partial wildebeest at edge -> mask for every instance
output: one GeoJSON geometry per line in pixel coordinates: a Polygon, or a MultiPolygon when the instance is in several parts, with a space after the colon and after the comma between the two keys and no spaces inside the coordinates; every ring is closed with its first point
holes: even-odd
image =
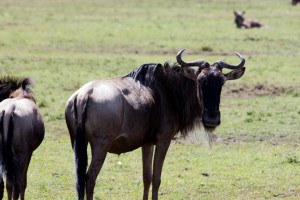
{"type": "Polygon", "coordinates": [[[75,155],[78,199],[84,199],[85,191],[88,200],[93,199],[95,181],[100,171],[108,152],[118,154],[124,153],[142,147],[143,174],[144,190],[143,199],[148,199],[149,188],[152,182],[152,199],[158,199],[158,191],[161,181],[161,175],[164,160],[170,144],[173,137],[179,132],[184,136],[194,128],[202,123],[205,129],[211,131],[220,124],[220,113],[219,109],[221,89],[226,80],[232,80],[240,78],[245,72],[245,60],[240,54],[236,53],[240,60],[240,64],[232,65],[219,61],[211,65],[202,59],[186,63],[181,58],[183,49],[177,55],[177,64],[165,63],[165,65],[157,64],[144,64],[125,76],[104,80],[93,81],[86,84],[78,90],[68,99],[65,110],[65,117],[75,155]],[[91,162],[87,172],[87,143],[91,145],[91,162]],[[231,69],[232,71],[226,74],[221,73],[223,68],[231,69]],[[154,151],[154,161],[152,166],[152,160],[154,151]]]}
{"type": "Polygon", "coordinates": [[[8,199],[18,199],[19,197],[23,200],[25,195],[25,191],[27,184],[27,171],[33,151],[40,145],[44,137],[44,125],[41,114],[40,114],[36,105],[35,100],[31,91],[28,87],[33,81],[29,78],[20,79],[11,77],[4,77],[0,79],[0,149],[0,159],[1,163],[0,184],[0,199],[3,199],[4,187],[3,176],[6,176],[6,187],[8,199]]]}
{"type": "Polygon", "coordinates": [[[300,0],[292,0],[291,4],[294,5],[298,5],[296,4],[300,3],[300,0]]]}
{"type": "Polygon", "coordinates": [[[243,28],[243,27],[247,29],[250,28],[258,28],[262,27],[262,24],[260,22],[253,20],[245,20],[244,17],[245,11],[241,12],[242,11],[234,11],[235,19],[235,23],[238,29],[239,28],[243,28]]]}

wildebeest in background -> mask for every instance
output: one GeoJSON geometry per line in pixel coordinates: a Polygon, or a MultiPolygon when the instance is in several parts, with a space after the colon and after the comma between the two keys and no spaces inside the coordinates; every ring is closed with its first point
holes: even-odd
{"type": "Polygon", "coordinates": [[[144,64],[125,76],[111,79],[94,81],[87,83],[73,94],[67,101],[65,112],[65,116],[75,157],[78,199],[84,199],[85,189],[88,200],[92,200],[96,180],[108,152],[118,154],[129,152],[142,146],[143,174],[144,191],[142,199],[148,199],[149,189],[152,181],[152,199],[158,199],[158,191],[161,181],[161,174],[164,160],[172,139],[180,131],[184,136],[196,126],[202,123],[205,129],[211,131],[220,124],[220,113],[219,109],[221,89],[226,80],[232,80],[240,78],[245,72],[245,59],[237,53],[241,61],[236,65],[230,65],[220,60],[212,65],[203,60],[199,60],[186,63],[181,59],[182,49],[177,55],[177,61],[180,65],[167,63],[163,66],[159,64],[144,64]],[[87,143],[90,143],[92,156],[90,165],[87,173],[87,143]],[[224,67],[233,70],[226,74],[221,73],[224,67]],[[152,166],[154,146],[155,145],[154,161],[152,166]]]}
{"type": "Polygon", "coordinates": [[[6,178],[6,186],[8,199],[18,199],[20,197],[24,200],[26,185],[27,187],[27,171],[33,151],[40,145],[44,137],[44,125],[41,114],[39,112],[32,93],[28,87],[33,81],[29,78],[21,79],[10,77],[3,77],[0,81],[0,142],[1,146],[0,151],[0,159],[2,167],[2,170],[0,174],[0,199],[3,198],[4,189],[3,174],[6,178]]]}
{"type": "Polygon", "coordinates": [[[249,28],[258,28],[262,27],[262,24],[260,22],[253,20],[245,20],[244,16],[245,12],[246,11],[234,11],[235,19],[235,23],[238,29],[239,28],[243,28],[243,27],[248,29],[249,28]]]}
{"type": "Polygon", "coordinates": [[[293,5],[298,5],[296,4],[300,3],[300,0],[292,0],[291,3],[293,5]]]}

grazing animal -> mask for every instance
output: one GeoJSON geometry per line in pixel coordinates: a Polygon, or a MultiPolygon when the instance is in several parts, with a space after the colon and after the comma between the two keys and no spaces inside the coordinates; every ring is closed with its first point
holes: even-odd
{"type": "Polygon", "coordinates": [[[242,12],[238,11],[234,11],[235,19],[235,21],[237,28],[243,28],[243,27],[247,29],[250,28],[258,28],[262,27],[262,24],[260,22],[253,20],[245,20],[244,16],[245,12],[245,11],[242,12]]]}
{"type": "Polygon", "coordinates": [[[163,164],[172,139],[179,131],[184,136],[196,126],[202,123],[205,129],[211,131],[220,124],[220,113],[219,109],[221,89],[226,80],[232,80],[240,78],[245,72],[245,60],[240,54],[236,53],[240,59],[240,63],[236,65],[230,65],[221,60],[211,65],[202,59],[190,62],[185,62],[181,59],[184,49],[177,54],[177,64],[165,63],[165,65],[157,64],[144,64],[125,76],[111,79],[93,81],[86,84],[78,90],[68,99],[65,110],[65,117],[70,136],[71,142],[75,155],[75,167],[77,179],[76,184],[78,199],[84,199],[85,192],[88,200],[92,200],[96,179],[106,158],[107,152],[119,154],[135,150],[142,146],[143,176],[144,189],[143,200],[148,199],[149,188],[152,182],[152,199],[157,200],[163,164]],[[91,145],[91,162],[87,171],[87,143],[91,145]],[[226,74],[221,73],[224,67],[233,70],[226,74]],[[151,161],[154,153],[154,162],[151,161]]]}
{"type": "Polygon", "coordinates": [[[33,151],[40,145],[44,137],[44,125],[41,114],[39,112],[32,93],[28,87],[32,82],[31,78],[20,79],[8,77],[0,79],[0,140],[0,159],[2,167],[2,170],[0,174],[0,199],[3,199],[4,187],[3,176],[6,176],[6,187],[8,200],[21,198],[23,200],[25,196],[25,191],[27,184],[27,171],[33,151]]]}
{"type": "Polygon", "coordinates": [[[300,3],[300,0],[292,0],[291,3],[293,5],[298,5],[296,4],[300,3]]]}

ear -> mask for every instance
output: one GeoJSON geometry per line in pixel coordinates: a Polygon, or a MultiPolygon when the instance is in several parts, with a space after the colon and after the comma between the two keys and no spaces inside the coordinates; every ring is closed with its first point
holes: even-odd
{"type": "Polygon", "coordinates": [[[195,69],[187,67],[182,67],[183,75],[188,78],[191,79],[196,80],[197,78],[197,73],[196,75],[197,71],[195,69]]]}
{"type": "Polygon", "coordinates": [[[26,90],[26,88],[29,88],[27,87],[34,84],[34,81],[30,78],[25,78],[22,80],[22,84],[21,82],[22,89],[26,90]]]}
{"type": "Polygon", "coordinates": [[[239,69],[236,69],[226,74],[224,74],[224,75],[227,81],[228,80],[234,80],[239,78],[242,77],[245,71],[245,67],[243,67],[239,69]]]}

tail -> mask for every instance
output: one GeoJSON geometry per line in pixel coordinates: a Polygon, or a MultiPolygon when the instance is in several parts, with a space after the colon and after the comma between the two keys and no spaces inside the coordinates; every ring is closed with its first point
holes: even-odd
{"type": "Polygon", "coordinates": [[[73,108],[75,121],[76,131],[74,139],[73,149],[75,154],[75,161],[76,175],[77,179],[76,186],[77,191],[79,200],[84,199],[85,189],[86,178],[87,160],[88,160],[87,153],[87,144],[85,135],[85,131],[84,124],[86,116],[86,106],[88,101],[88,97],[87,95],[83,97],[85,98],[80,98],[80,102],[78,104],[77,100],[78,101],[77,95],[75,98],[73,104],[73,108]]]}
{"type": "Polygon", "coordinates": [[[2,159],[3,157],[2,163],[3,167],[3,171],[7,178],[15,182],[16,184],[18,178],[17,174],[18,174],[16,159],[15,161],[13,157],[12,144],[14,127],[13,125],[14,123],[13,114],[8,114],[7,116],[3,110],[0,115],[0,132],[2,140],[2,159]]]}

